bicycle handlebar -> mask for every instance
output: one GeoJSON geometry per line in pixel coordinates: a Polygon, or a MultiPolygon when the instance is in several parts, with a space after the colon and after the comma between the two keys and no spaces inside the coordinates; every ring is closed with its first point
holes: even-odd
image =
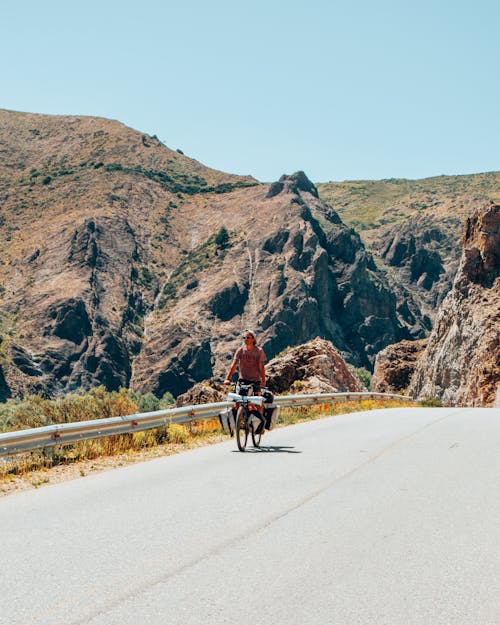
{"type": "Polygon", "coordinates": [[[229,392],[227,396],[228,400],[240,403],[252,403],[258,405],[262,405],[264,402],[264,398],[261,396],[257,396],[251,395],[253,396],[240,395],[236,393],[229,392]]]}

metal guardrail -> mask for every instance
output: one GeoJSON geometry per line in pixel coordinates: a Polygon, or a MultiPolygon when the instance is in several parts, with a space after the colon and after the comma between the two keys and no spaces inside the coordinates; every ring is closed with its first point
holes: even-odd
{"type": "MultiPolygon", "coordinates": [[[[196,420],[221,416],[233,406],[233,401],[186,406],[145,413],[79,422],[51,425],[32,429],[9,432],[0,434],[0,456],[11,455],[35,449],[44,448],[112,435],[134,432],[176,423],[185,423],[196,420]]],[[[269,405],[285,407],[298,406],[375,398],[409,400],[410,397],[390,394],[366,392],[362,393],[338,393],[274,396],[274,403],[269,405]]]]}

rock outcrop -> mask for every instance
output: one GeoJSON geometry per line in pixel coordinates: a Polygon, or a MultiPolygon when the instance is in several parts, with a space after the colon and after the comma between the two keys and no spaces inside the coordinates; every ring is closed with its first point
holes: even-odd
{"type": "Polygon", "coordinates": [[[458,264],[459,254],[453,240],[453,231],[443,225],[436,224],[435,219],[431,217],[418,215],[407,219],[405,222],[387,229],[377,244],[380,257],[392,270],[396,272],[401,282],[417,292],[425,303],[427,312],[435,310],[439,305],[450,288],[458,264]]]}
{"type": "Polygon", "coordinates": [[[5,379],[5,378],[2,367],[0,365],[0,402],[3,402],[7,400],[11,395],[11,391],[5,379]]]}
{"type": "Polygon", "coordinates": [[[418,362],[424,351],[428,341],[427,339],[422,339],[413,341],[406,340],[386,347],[377,354],[375,365],[370,387],[373,392],[392,393],[397,393],[406,392],[409,386],[418,362]]]}
{"type": "Polygon", "coordinates": [[[185,406],[189,405],[213,403],[225,401],[228,391],[226,387],[216,380],[212,379],[196,383],[187,391],[176,398],[176,406],[185,406]]]}
{"type": "Polygon", "coordinates": [[[266,367],[267,385],[271,391],[277,394],[292,391],[301,393],[338,392],[360,392],[366,390],[362,383],[349,368],[344,360],[331,342],[317,338],[308,343],[288,349],[284,354],[271,360],[266,367]]]}
{"type": "Polygon", "coordinates": [[[459,268],[452,289],[441,306],[427,348],[418,363],[409,391],[415,397],[437,397],[447,405],[472,406],[500,406],[500,205],[490,204],[467,220],[463,241],[463,250],[459,268]]]}

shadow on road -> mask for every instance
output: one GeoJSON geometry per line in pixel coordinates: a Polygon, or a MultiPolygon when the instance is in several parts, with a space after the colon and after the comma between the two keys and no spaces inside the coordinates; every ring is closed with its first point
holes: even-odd
{"type": "MultiPolygon", "coordinates": [[[[289,453],[298,454],[303,452],[299,450],[295,450],[295,448],[290,446],[262,446],[262,445],[258,448],[248,447],[244,453],[289,453]]],[[[233,453],[241,453],[237,450],[233,450],[233,453]]]]}

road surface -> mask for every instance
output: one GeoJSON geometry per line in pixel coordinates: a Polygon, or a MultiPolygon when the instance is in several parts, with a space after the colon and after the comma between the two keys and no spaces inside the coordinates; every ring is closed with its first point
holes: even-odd
{"type": "Polygon", "coordinates": [[[0,498],[0,625],[500,625],[500,409],[412,408],[364,412],[295,425],[265,434],[262,451],[238,453],[233,441],[0,498]]]}

